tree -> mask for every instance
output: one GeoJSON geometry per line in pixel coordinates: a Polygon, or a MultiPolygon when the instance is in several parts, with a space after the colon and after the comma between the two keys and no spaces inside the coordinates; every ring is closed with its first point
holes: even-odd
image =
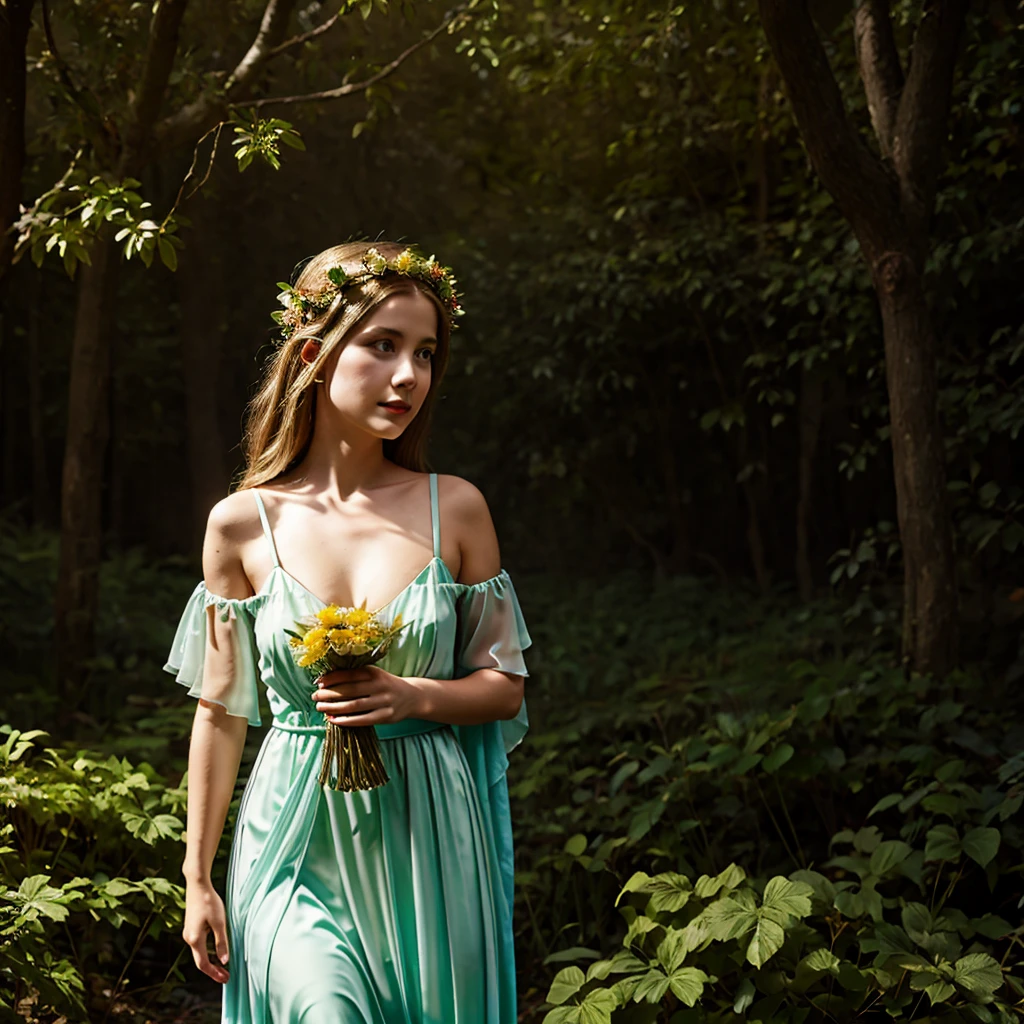
{"type": "MultiPolygon", "coordinates": [[[[84,682],[87,662],[93,651],[101,549],[104,464],[110,428],[111,320],[117,293],[121,242],[125,256],[140,255],[147,267],[157,253],[172,271],[177,265],[178,237],[174,209],[159,223],[151,219],[138,188],[143,174],[155,161],[213,135],[215,145],[223,126],[235,117],[240,168],[259,155],[277,165],[278,143],[303,146],[286,121],[240,118],[240,109],[346,97],[364,93],[400,67],[411,56],[467,14],[464,7],[449,12],[435,28],[372,73],[327,90],[277,97],[255,95],[266,87],[272,63],[287,53],[301,52],[355,9],[368,16],[374,5],[346,3],[323,23],[288,37],[296,0],[267,0],[257,31],[234,68],[210,72],[208,55],[199,45],[179,53],[188,0],[158,0],[147,23],[140,22],[137,9],[109,8],[97,36],[120,56],[116,75],[110,74],[100,54],[92,53],[73,69],[58,50],[45,1],[41,6],[49,65],[56,74],[55,84],[73,114],[68,132],[80,146],[66,174],[22,215],[16,257],[30,247],[36,261],[55,248],[72,274],[80,262],[70,375],[68,418],[61,493],[61,538],[55,616],[58,635],[58,687],[69,711],[84,682]],[[124,73],[124,37],[134,35],[142,60],[124,73]],[[173,96],[178,105],[165,113],[173,96]]],[[[219,49],[211,23],[220,18],[234,31],[226,11],[206,7],[196,13],[196,30],[207,48],[219,49]]]]}
{"type": "Polygon", "coordinates": [[[949,516],[943,434],[939,422],[936,374],[936,330],[924,288],[925,265],[929,254],[929,223],[933,212],[958,48],[965,23],[968,0],[923,0],[903,71],[889,0],[862,0],[853,17],[859,74],[867,100],[877,152],[871,150],[852,122],[806,0],[759,0],[762,21],[812,164],[855,232],[878,298],[883,327],[898,519],[904,560],[903,659],[909,669],[943,675],[954,666],[957,656],[957,598],[952,524],[949,516]]]}

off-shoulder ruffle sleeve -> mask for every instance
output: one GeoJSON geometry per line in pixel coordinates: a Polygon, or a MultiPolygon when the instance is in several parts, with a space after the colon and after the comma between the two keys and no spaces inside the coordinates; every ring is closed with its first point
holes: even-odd
{"type": "MultiPolygon", "coordinates": [[[[532,644],[512,581],[507,572],[503,570],[497,576],[476,585],[456,584],[461,590],[456,603],[457,624],[455,665],[458,678],[480,669],[487,668],[523,676],[529,675],[522,653],[532,644]]],[[[499,722],[506,752],[510,751],[521,741],[528,728],[525,698],[516,718],[499,722]]]]}
{"type": "Polygon", "coordinates": [[[250,725],[260,726],[258,674],[258,652],[254,632],[254,614],[259,598],[235,599],[224,598],[209,592],[201,580],[190,596],[177,628],[164,670],[176,676],[177,682],[189,688],[188,695],[222,705],[229,714],[246,718],[250,725]],[[208,685],[204,688],[204,670],[207,642],[207,607],[215,604],[217,617],[223,622],[230,622],[234,671],[232,680],[226,687],[218,686],[215,691],[208,685]]]}
{"type": "MultiPolygon", "coordinates": [[[[514,587],[506,571],[502,570],[497,576],[478,584],[451,584],[456,590],[456,619],[455,677],[461,678],[479,669],[488,668],[523,676],[528,675],[523,653],[532,643],[514,587]]],[[[493,837],[506,910],[503,919],[504,941],[512,948],[512,921],[514,870],[513,844],[507,783],[508,753],[521,741],[528,729],[527,707],[525,697],[515,719],[453,727],[477,786],[484,818],[493,837]]]]}

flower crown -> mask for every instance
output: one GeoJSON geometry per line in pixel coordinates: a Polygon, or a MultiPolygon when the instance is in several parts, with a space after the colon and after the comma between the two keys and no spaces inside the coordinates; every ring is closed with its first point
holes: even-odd
{"type": "Polygon", "coordinates": [[[433,290],[448,313],[452,328],[456,326],[453,319],[464,314],[454,289],[455,280],[450,268],[439,263],[432,254],[428,259],[409,246],[390,260],[376,249],[371,247],[362,257],[363,270],[351,274],[341,266],[333,266],[327,272],[328,286],[316,292],[296,288],[287,283],[277,282],[282,291],[276,298],[286,308],[271,313],[272,318],[280,325],[282,340],[286,340],[299,328],[310,322],[328,307],[343,290],[352,285],[390,273],[396,273],[423,281],[433,290]]]}

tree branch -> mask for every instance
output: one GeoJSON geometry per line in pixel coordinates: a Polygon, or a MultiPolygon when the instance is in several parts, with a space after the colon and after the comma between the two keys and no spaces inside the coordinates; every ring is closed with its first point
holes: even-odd
{"type": "Polygon", "coordinates": [[[876,254],[886,250],[893,231],[902,221],[895,179],[862,140],[847,115],[841,92],[810,14],[807,0],[759,0],[762,23],[785,85],[791,106],[813,166],[862,241],[876,254]]]}
{"type": "Polygon", "coordinates": [[[205,133],[219,121],[225,119],[231,103],[241,102],[255,83],[259,71],[283,41],[296,0],[268,0],[257,36],[237,66],[230,74],[221,88],[215,92],[206,92],[197,99],[161,121],[154,131],[154,138],[159,149],[165,151],[205,133]]]}
{"type": "Polygon", "coordinates": [[[274,47],[267,55],[267,60],[271,59],[292,48],[310,41],[329,31],[344,13],[344,6],[324,23],[308,32],[293,37],[274,47]]]}
{"type": "Polygon", "coordinates": [[[48,51],[53,59],[59,79],[71,100],[83,111],[87,120],[97,129],[98,134],[94,141],[99,146],[111,147],[116,155],[120,145],[120,137],[116,126],[103,110],[98,99],[91,90],[86,91],[78,89],[72,78],[69,66],[58,50],[52,28],[47,0],[41,0],[42,23],[48,51]]]}
{"type": "MultiPolygon", "coordinates": [[[[449,26],[456,16],[462,12],[464,8],[457,8],[423,38],[410,46],[372,76],[360,82],[350,83],[331,89],[308,94],[263,98],[248,102],[243,106],[257,108],[272,104],[289,104],[341,98],[367,89],[390,75],[413,54],[428,44],[449,26]]],[[[231,104],[232,108],[244,104],[231,104]]]]}
{"type": "Polygon", "coordinates": [[[899,103],[894,134],[893,158],[900,180],[903,204],[906,214],[924,231],[931,215],[940,165],[939,151],[946,136],[956,58],[970,0],[924,0],[922,16],[915,35],[906,83],[899,103]]]}
{"type": "Polygon", "coordinates": [[[224,88],[227,94],[244,90],[252,84],[260,67],[271,58],[282,40],[295,5],[295,0],[269,0],[262,19],[260,29],[254,42],[225,83],[224,88]]]}
{"type": "Polygon", "coordinates": [[[903,73],[893,33],[890,12],[890,0],[862,0],[854,12],[854,41],[861,78],[873,127],[883,158],[891,159],[893,138],[899,101],[904,82],[903,73]]]}
{"type": "Polygon", "coordinates": [[[121,177],[133,173],[136,167],[145,162],[144,150],[163,103],[170,74],[173,68],[178,45],[180,25],[189,0],[159,0],[151,21],[146,53],[141,79],[131,107],[131,118],[126,134],[121,163],[121,177]]]}

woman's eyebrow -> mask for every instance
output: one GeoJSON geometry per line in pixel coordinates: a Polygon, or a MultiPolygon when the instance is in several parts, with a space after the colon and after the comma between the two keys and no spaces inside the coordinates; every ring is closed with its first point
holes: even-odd
{"type": "MultiPolygon", "coordinates": [[[[383,326],[375,325],[368,330],[373,331],[379,331],[383,333],[388,334],[400,339],[404,339],[405,335],[400,329],[383,326]]],[[[422,344],[427,344],[436,346],[440,343],[434,336],[423,339],[422,344]]]]}

